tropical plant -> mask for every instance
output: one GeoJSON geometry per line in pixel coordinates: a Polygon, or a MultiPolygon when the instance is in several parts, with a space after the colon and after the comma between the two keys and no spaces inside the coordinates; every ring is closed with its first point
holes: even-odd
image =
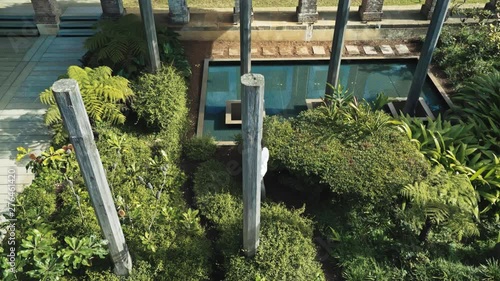
{"type": "Polygon", "coordinates": [[[58,280],[66,272],[71,273],[73,270],[78,269],[82,266],[91,266],[92,260],[99,256],[102,260],[108,253],[104,246],[108,243],[103,240],[97,240],[95,236],[85,237],[81,239],[74,237],[65,237],[66,247],[61,247],[54,235],[55,231],[51,230],[47,225],[41,225],[36,228],[31,229],[26,232],[27,237],[23,239],[19,248],[19,256],[23,258],[22,264],[23,270],[28,276],[37,280],[58,280]]]}
{"type": "Polygon", "coordinates": [[[478,199],[474,189],[467,176],[459,174],[452,174],[444,170],[443,166],[437,165],[425,181],[417,182],[405,186],[401,191],[401,193],[407,201],[404,202],[402,210],[405,210],[407,205],[411,205],[410,212],[413,216],[424,218],[420,223],[424,222],[419,235],[419,241],[426,241],[432,227],[437,225],[446,224],[449,229],[458,236],[458,241],[464,236],[475,236],[479,235],[477,224],[479,218],[478,199]]]}
{"type": "Polygon", "coordinates": [[[496,154],[496,149],[492,142],[484,141],[478,133],[474,123],[465,123],[461,121],[457,124],[452,125],[451,121],[443,121],[440,116],[434,121],[428,119],[426,125],[419,119],[407,117],[402,117],[400,121],[393,121],[392,124],[397,124],[399,129],[406,134],[408,138],[422,153],[433,165],[441,165],[451,172],[463,174],[467,175],[475,188],[484,200],[482,204],[482,213],[492,210],[494,216],[500,219],[500,211],[498,207],[500,203],[500,161],[496,154]]]}
{"type": "Polygon", "coordinates": [[[95,67],[103,65],[108,66],[118,75],[126,77],[130,77],[137,74],[145,68],[147,60],[148,48],[143,25],[140,17],[134,14],[128,14],[116,20],[114,19],[102,20],[94,27],[98,30],[95,34],[87,39],[84,45],[88,52],[83,58],[85,66],[95,67]]]}
{"type": "Polygon", "coordinates": [[[58,170],[64,173],[66,169],[71,168],[72,162],[74,165],[74,161],[70,161],[70,159],[74,159],[73,149],[74,149],[72,144],[68,144],[59,149],[55,149],[52,145],[48,150],[44,151],[39,155],[33,154],[30,148],[18,147],[17,150],[16,162],[19,162],[27,156],[29,157],[29,161],[26,165],[26,170],[38,175],[43,171],[50,169],[58,170]]]}
{"type": "MultiPolygon", "coordinates": [[[[108,66],[113,69],[114,73],[129,78],[136,77],[139,73],[145,69],[148,59],[148,48],[143,24],[139,16],[132,14],[128,14],[116,20],[101,20],[96,26],[97,32],[86,40],[85,47],[88,51],[83,60],[86,66],[94,67],[104,65],[108,66]]],[[[176,32],[166,29],[160,29],[157,33],[157,37],[161,60],[165,63],[174,65],[187,78],[191,73],[190,66],[184,54],[184,50],[176,32]]]]}
{"type": "Polygon", "coordinates": [[[483,276],[482,280],[485,281],[495,281],[500,280],[500,263],[498,260],[494,259],[488,259],[485,264],[481,264],[480,269],[481,272],[483,276]]]}
{"type": "Polygon", "coordinates": [[[451,118],[461,120],[473,126],[475,134],[482,142],[481,144],[490,146],[496,153],[500,153],[500,71],[494,69],[492,72],[475,76],[467,80],[451,98],[455,105],[451,109],[449,113],[451,118]]]}
{"type": "Polygon", "coordinates": [[[296,183],[302,181],[307,184],[300,188],[309,193],[319,195],[320,189],[326,188],[337,194],[352,195],[361,198],[375,200],[387,200],[396,194],[401,187],[421,177],[429,167],[424,158],[412,144],[392,126],[387,122],[391,119],[384,112],[371,110],[369,106],[363,105],[356,109],[354,105],[347,109],[339,108],[337,118],[333,118],[326,106],[302,112],[295,118],[285,120],[278,117],[265,118],[264,137],[270,152],[270,168],[287,171],[283,176],[290,174],[295,178],[290,181],[296,183]],[[382,172],[388,170],[392,173],[382,172]]]}
{"type": "MultiPolygon", "coordinates": [[[[98,121],[108,121],[112,123],[122,124],[126,120],[122,112],[125,107],[125,103],[134,95],[129,85],[129,81],[123,77],[113,76],[110,68],[104,66],[93,69],[87,67],[83,69],[77,66],[69,66],[66,78],[75,79],[78,83],[85,108],[91,120],[98,121]]],[[[47,89],[39,95],[42,103],[49,105],[45,118],[45,124],[50,125],[61,122],[62,119],[53,94],[50,89],[47,89]]]]}
{"type": "MultiPolygon", "coordinates": [[[[87,114],[92,122],[106,121],[117,124],[123,124],[126,118],[124,114],[126,107],[126,103],[133,97],[133,93],[129,86],[129,81],[123,77],[117,76],[112,76],[112,70],[108,67],[98,67],[94,69],[87,67],[83,69],[77,66],[69,66],[67,75],[63,78],[75,79],[78,83],[81,94],[87,114]]],[[[67,134],[63,126],[61,116],[53,94],[50,89],[47,89],[40,94],[41,102],[50,106],[45,114],[45,123],[52,128],[54,135],[53,139],[55,144],[60,144],[67,143],[67,134]]]]}

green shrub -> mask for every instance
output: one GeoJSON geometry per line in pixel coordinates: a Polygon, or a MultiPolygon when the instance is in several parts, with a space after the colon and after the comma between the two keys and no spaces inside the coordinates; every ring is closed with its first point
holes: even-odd
{"type": "Polygon", "coordinates": [[[203,136],[201,137],[194,137],[188,140],[184,145],[184,153],[186,157],[190,160],[197,161],[206,161],[210,159],[215,153],[217,149],[217,146],[213,137],[207,136],[203,136]]]}
{"type": "Polygon", "coordinates": [[[140,76],[134,86],[134,91],[136,92],[136,96],[132,106],[137,113],[139,118],[144,119],[152,128],[161,130],[165,129],[169,130],[178,129],[175,127],[185,123],[187,119],[187,101],[186,97],[187,87],[185,80],[173,66],[169,65],[165,65],[156,74],[144,74],[140,76]]]}
{"type": "Polygon", "coordinates": [[[382,111],[373,113],[366,111],[356,120],[342,122],[343,114],[327,112],[328,108],[304,111],[295,119],[282,120],[277,117],[266,118],[264,129],[264,134],[270,153],[270,166],[279,169],[285,169],[297,177],[310,182],[309,186],[326,185],[332,191],[339,194],[350,194],[361,199],[378,200],[391,200],[403,186],[420,178],[429,170],[429,164],[417,149],[394,127],[385,125],[381,126],[375,125],[380,121],[385,123],[382,111]]]}
{"type": "Polygon", "coordinates": [[[197,169],[194,175],[194,191],[196,195],[196,200],[203,200],[205,196],[213,195],[217,194],[226,193],[230,191],[231,183],[231,177],[226,168],[223,164],[215,160],[209,160],[209,161],[202,163],[197,169]]]}
{"type": "Polygon", "coordinates": [[[242,256],[238,253],[233,254],[230,259],[226,276],[226,280],[254,280],[256,276],[260,276],[269,280],[325,280],[320,264],[315,259],[317,254],[314,244],[311,239],[313,235],[313,227],[311,221],[302,217],[303,209],[299,210],[289,210],[282,205],[270,204],[262,206],[261,215],[260,245],[254,258],[247,258],[242,256]]]}
{"type": "Polygon", "coordinates": [[[260,244],[255,258],[249,259],[241,256],[242,220],[243,207],[241,197],[235,189],[235,185],[230,182],[231,178],[224,166],[220,163],[212,160],[201,164],[195,175],[194,182],[195,198],[203,215],[212,222],[219,235],[216,244],[218,250],[224,256],[224,267],[226,271],[226,280],[254,280],[258,276],[267,280],[325,280],[320,265],[316,260],[316,249],[312,241],[313,227],[311,220],[307,219],[302,216],[304,209],[298,210],[288,210],[285,206],[272,203],[262,205],[261,212],[260,244]]]}

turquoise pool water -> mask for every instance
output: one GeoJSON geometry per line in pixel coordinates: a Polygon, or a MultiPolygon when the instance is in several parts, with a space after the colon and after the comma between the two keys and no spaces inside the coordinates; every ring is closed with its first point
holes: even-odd
{"type": "MultiPolygon", "coordinates": [[[[305,99],[312,99],[324,97],[326,78],[328,67],[328,61],[298,62],[256,62],[252,63],[252,72],[264,75],[265,79],[265,92],[264,97],[266,115],[281,115],[286,117],[295,116],[301,111],[307,109],[305,99]]],[[[371,101],[381,92],[391,97],[406,97],[410,87],[417,61],[390,61],[384,60],[372,61],[343,61],[340,70],[340,84],[360,99],[371,101]]],[[[239,62],[210,62],[206,79],[206,94],[205,113],[203,123],[203,135],[211,135],[218,141],[230,141],[241,131],[241,125],[225,125],[225,114],[226,100],[240,100],[240,87],[239,62]]],[[[446,105],[440,94],[428,78],[422,90],[422,96],[433,112],[437,113],[443,109],[446,105]]]]}

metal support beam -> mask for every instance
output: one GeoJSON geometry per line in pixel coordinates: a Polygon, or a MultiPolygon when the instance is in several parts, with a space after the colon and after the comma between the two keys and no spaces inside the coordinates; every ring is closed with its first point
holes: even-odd
{"type": "Polygon", "coordinates": [[[242,167],[243,171],[243,202],[244,206],[243,223],[243,248],[246,255],[250,257],[255,256],[259,243],[260,217],[261,191],[261,157],[262,149],[261,145],[262,135],[264,104],[264,75],[248,73],[241,76],[241,80],[244,90],[242,93],[242,126],[243,148],[242,167]]]}
{"type": "Polygon", "coordinates": [[[156,30],[152,4],[151,0],[139,0],[140,10],[142,20],[144,25],[148,47],[149,59],[149,71],[152,73],[156,73],[160,67],[160,60],[156,30]]]}
{"type": "MultiPolygon", "coordinates": [[[[330,60],[326,82],[333,85],[335,89],[338,85],[339,73],[342,55],[342,51],[344,40],[344,35],[348,20],[350,5],[350,0],[343,1],[339,1],[336,18],[330,60]]],[[[331,95],[333,93],[333,89],[328,85],[326,85],[326,89],[325,91],[327,95],[331,95]]]]}
{"type": "Polygon", "coordinates": [[[437,0],[436,6],[432,16],[421,52],[414,75],[405,106],[403,112],[412,116],[414,116],[420,94],[427,75],[428,69],[431,62],[433,53],[440,35],[448,10],[448,6],[451,0],[437,0]]]}

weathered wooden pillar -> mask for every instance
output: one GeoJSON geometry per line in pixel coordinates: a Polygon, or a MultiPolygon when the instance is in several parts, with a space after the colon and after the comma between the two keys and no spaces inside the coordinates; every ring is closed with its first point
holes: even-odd
{"type": "Polygon", "coordinates": [[[124,276],[129,275],[132,269],[132,262],[124,236],[113,199],[99,153],[96,146],[92,130],[79,88],[77,81],[72,79],[63,79],[54,83],[52,87],[52,91],[61,114],[64,127],[68,130],[70,141],[74,145],[75,154],[97,218],[103,234],[108,243],[111,258],[115,266],[114,270],[117,275],[124,276]]]}
{"type": "Polygon", "coordinates": [[[450,0],[438,0],[435,9],[435,13],[433,13],[431,20],[421,51],[407,99],[403,112],[412,116],[414,116],[423,85],[427,76],[429,66],[431,62],[433,53],[440,35],[447,13],[450,0]]]}
{"type": "Polygon", "coordinates": [[[141,16],[145,29],[146,37],[148,46],[149,60],[149,71],[152,73],[156,73],[160,67],[160,60],[158,44],[154,17],[152,4],[151,0],[139,0],[140,10],[141,16]]]}
{"type": "Polygon", "coordinates": [[[104,18],[117,18],[123,15],[124,13],[124,9],[122,0],[101,0],[101,5],[103,13],[102,16],[104,18]]]}
{"type": "Polygon", "coordinates": [[[299,1],[298,5],[296,9],[297,17],[297,21],[300,23],[313,23],[317,21],[319,16],[318,14],[317,7],[317,0],[299,0],[299,1]]]}
{"type": "Polygon", "coordinates": [[[362,0],[362,3],[358,11],[362,21],[380,21],[382,20],[383,12],[382,12],[384,0],[362,0]]]}
{"type": "Polygon", "coordinates": [[[189,8],[188,8],[186,0],[168,0],[169,8],[169,14],[171,23],[178,24],[186,24],[188,23],[190,19],[190,15],[189,8]]]}
{"type": "MultiPolygon", "coordinates": [[[[240,26],[240,74],[241,76],[250,72],[251,70],[251,14],[252,0],[241,0],[240,7],[240,17],[241,21],[240,26]]],[[[244,87],[242,85],[242,94],[244,87]]]]}
{"type": "MultiPolygon", "coordinates": [[[[350,0],[340,0],[338,6],[333,37],[330,60],[326,82],[337,88],[338,85],[339,73],[342,55],[342,51],[344,40],[344,36],[349,14],[350,6],[350,0]]],[[[326,94],[330,95],[333,93],[333,89],[328,85],[326,85],[326,94]]]]}
{"type": "Polygon", "coordinates": [[[243,149],[242,165],[243,187],[243,202],[244,206],[243,223],[243,248],[246,255],[250,257],[255,256],[259,243],[260,219],[261,191],[261,161],[262,149],[261,144],[262,136],[264,104],[264,76],[258,74],[248,73],[241,76],[241,80],[244,90],[242,93],[242,127],[243,149]]]}
{"type": "Polygon", "coordinates": [[[55,35],[58,33],[60,20],[61,11],[59,6],[56,0],[31,0],[34,9],[35,15],[35,21],[37,25],[40,34],[45,35],[55,35]]]}

